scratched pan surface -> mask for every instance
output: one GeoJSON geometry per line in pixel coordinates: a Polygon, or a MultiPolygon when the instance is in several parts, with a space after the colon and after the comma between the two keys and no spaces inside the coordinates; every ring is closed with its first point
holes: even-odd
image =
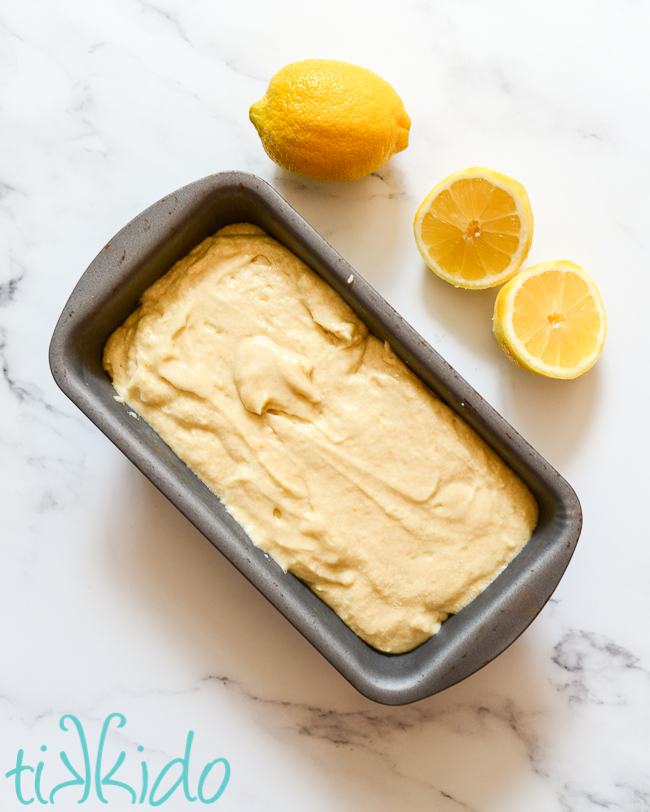
{"type": "Polygon", "coordinates": [[[248,173],[226,171],[188,185],[151,206],[122,229],[97,256],[77,284],[57,324],[50,346],[50,365],[57,384],[77,406],[363,695],[383,704],[406,704],[437,693],[476,672],[510,645],[534,619],[553,593],[571,558],[580,533],[582,517],[578,498],[567,482],[436,353],[267,183],[248,173]],[[174,454],[145,422],[132,420],[126,408],[114,400],[114,390],[102,366],[102,350],[108,337],[136,307],[143,291],[202,240],[228,223],[244,221],[255,223],[295,253],[339,293],[378,338],[386,341],[435,393],[463,417],[532,489],[540,508],[539,522],[531,541],[498,578],[467,607],[447,620],[438,634],[412,652],[398,655],[381,654],[360,640],[314,593],[258,550],[213,494],[174,454]],[[346,283],[353,272],[354,284],[346,283]]]}

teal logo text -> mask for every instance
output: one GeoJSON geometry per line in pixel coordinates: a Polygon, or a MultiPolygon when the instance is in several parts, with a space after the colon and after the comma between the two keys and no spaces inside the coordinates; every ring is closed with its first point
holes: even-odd
{"type": "MultiPolygon", "coordinates": [[[[230,764],[225,758],[219,757],[204,765],[195,787],[190,786],[190,763],[194,732],[190,730],[187,735],[183,755],[172,759],[155,775],[149,773],[148,763],[141,759],[138,782],[119,780],[119,772],[127,757],[123,750],[116,758],[106,759],[106,740],[112,722],[117,729],[126,726],[126,717],[118,712],[107,715],[103,724],[93,760],[82,723],[70,713],[61,717],[59,724],[61,730],[74,735],[81,750],[81,757],[75,767],[65,750],[60,752],[60,759],[66,771],[66,780],[48,787],[45,772],[46,761],[40,760],[35,766],[26,762],[24,749],[18,750],[14,767],[5,773],[5,778],[13,780],[16,796],[21,805],[29,805],[33,803],[52,804],[59,800],[69,808],[70,802],[84,803],[93,793],[104,804],[114,799],[120,803],[141,804],[160,806],[173,796],[204,804],[213,804],[221,797],[230,779],[230,764]],[[109,799],[105,791],[111,787],[109,799]]],[[[40,749],[44,754],[48,748],[43,744],[40,749]]],[[[138,752],[143,753],[144,747],[138,746],[138,752]]]]}

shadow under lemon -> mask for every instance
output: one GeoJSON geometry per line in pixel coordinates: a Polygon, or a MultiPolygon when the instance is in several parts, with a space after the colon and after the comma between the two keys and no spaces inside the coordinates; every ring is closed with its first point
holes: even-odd
{"type": "Polygon", "coordinates": [[[601,373],[598,364],[575,380],[558,380],[535,374],[517,367],[507,358],[499,347],[492,331],[492,315],[499,288],[474,291],[456,288],[439,278],[422,264],[422,295],[427,311],[460,342],[493,368],[500,380],[501,403],[497,410],[554,467],[561,469],[580,446],[594,416],[598,401],[601,373]]]}
{"type": "Polygon", "coordinates": [[[492,316],[498,288],[491,288],[483,290],[471,290],[457,288],[440,278],[422,262],[422,298],[427,311],[458,341],[483,357],[486,361],[496,359],[501,352],[492,333],[492,316]]]}
{"type": "Polygon", "coordinates": [[[580,447],[596,415],[603,372],[598,363],[584,374],[573,380],[556,380],[519,369],[504,358],[506,365],[502,379],[502,388],[506,414],[504,415],[537,451],[543,455],[560,473],[580,447]]]}
{"type": "Polygon", "coordinates": [[[404,182],[400,169],[388,162],[373,173],[355,181],[335,182],[312,180],[275,166],[273,185],[292,207],[356,270],[376,289],[385,290],[393,283],[404,243],[412,241],[412,205],[403,194],[404,182]]]}

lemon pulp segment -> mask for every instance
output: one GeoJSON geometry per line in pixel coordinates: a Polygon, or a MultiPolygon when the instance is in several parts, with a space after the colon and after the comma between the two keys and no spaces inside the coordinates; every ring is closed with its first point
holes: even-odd
{"type": "Polygon", "coordinates": [[[533,220],[527,195],[522,185],[512,179],[488,169],[475,168],[452,175],[432,190],[419,209],[414,224],[416,243],[427,265],[442,278],[457,286],[469,288],[486,288],[502,283],[511,277],[523,263],[531,244],[533,220]]]}
{"type": "Polygon", "coordinates": [[[551,377],[564,378],[577,377],[593,365],[602,351],[607,329],[604,307],[595,283],[583,269],[572,263],[563,261],[535,266],[523,272],[500,291],[495,307],[494,330],[497,339],[507,355],[519,365],[531,371],[551,377]]]}

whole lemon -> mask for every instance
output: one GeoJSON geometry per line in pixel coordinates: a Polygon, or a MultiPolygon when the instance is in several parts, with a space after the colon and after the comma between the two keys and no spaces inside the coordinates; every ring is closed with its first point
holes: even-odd
{"type": "Polygon", "coordinates": [[[271,80],[265,96],[250,108],[250,117],[270,158],[285,169],[315,179],[335,181],[355,180],[373,172],[398,152],[407,147],[410,121],[400,98],[390,84],[371,71],[349,63],[334,60],[312,59],[289,64],[280,70],[271,80]]]}

